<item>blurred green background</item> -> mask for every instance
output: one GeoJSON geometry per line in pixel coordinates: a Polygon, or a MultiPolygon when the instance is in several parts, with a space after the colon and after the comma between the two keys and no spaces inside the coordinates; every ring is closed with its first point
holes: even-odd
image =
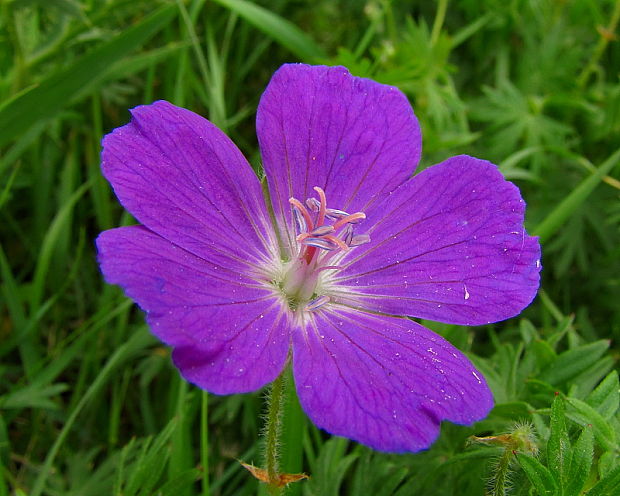
{"type": "Polygon", "coordinates": [[[528,205],[526,226],[543,241],[543,281],[540,295],[521,317],[496,325],[473,329],[426,323],[469,354],[491,384],[498,405],[488,419],[471,428],[444,424],[440,439],[429,451],[414,455],[387,455],[316,430],[300,411],[289,382],[281,465],[290,472],[308,472],[313,478],[290,487],[288,495],[454,495],[502,494],[620,495],[618,347],[620,328],[620,54],[618,39],[620,1],[606,0],[369,0],[173,1],[107,0],[0,0],[0,495],[245,495],[265,493],[235,459],[261,464],[260,434],[264,395],[208,396],[182,381],[170,363],[169,351],[148,334],[141,312],[116,288],[105,285],[97,268],[93,240],[101,230],[133,222],[116,201],[98,166],[101,136],[129,120],[128,108],[162,98],[204,115],[227,132],[259,171],[261,167],[253,123],[257,102],[273,71],[286,61],[345,65],[355,74],[400,87],[409,98],[420,121],[424,137],[423,168],[460,152],[494,161],[519,186],[528,205]]]}

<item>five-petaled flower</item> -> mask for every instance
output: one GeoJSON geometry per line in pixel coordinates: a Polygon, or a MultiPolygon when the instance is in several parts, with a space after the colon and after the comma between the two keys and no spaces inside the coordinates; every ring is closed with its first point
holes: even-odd
{"type": "Polygon", "coordinates": [[[399,89],[350,75],[345,68],[285,64],[274,75],[259,103],[256,128],[266,177],[265,189],[240,151],[219,129],[202,117],[164,101],[132,109],[133,121],[107,135],[103,141],[102,168],[120,201],[142,225],[104,231],[97,240],[100,266],[108,282],[122,286],[146,313],[151,331],[173,349],[173,362],[187,380],[216,395],[254,391],[277,378],[290,359],[301,406],[318,427],[384,451],[403,452],[427,448],[437,436],[442,419],[468,425],[486,416],[494,402],[483,377],[457,348],[404,315],[462,325],[488,324],[514,316],[531,302],[539,285],[540,243],[524,231],[524,203],[516,187],[505,180],[494,164],[467,156],[456,156],[411,177],[421,155],[421,132],[411,106],[399,89]]]}

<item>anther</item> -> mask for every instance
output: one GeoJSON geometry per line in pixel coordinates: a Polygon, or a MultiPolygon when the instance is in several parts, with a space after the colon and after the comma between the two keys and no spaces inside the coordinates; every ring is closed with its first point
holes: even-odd
{"type": "Polygon", "coordinates": [[[293,214],[297,230],[297,233],[301,235],[301,234],[306,232],[307,230],[307,225],[305,220],[298,208],[295,207],[291,210],[293,210],[293,214]]]}
{"type": "Polygon", "coordinates": [[[311,246],[325,250],[330,251],[336,250],[339,246],[326,237],[307,237],[301,240],[301,244],[308,246],[311,246]]]}
{"type": "Polygon", "coordinates": [[[352,238],[348,244],[351,247],[359,246],[367,243],[370,242],[370,236],[366,234],[360,234],[362,235],[357,235],[352,237],[352,238]]]}
{"type": "Polygon", "coordinates": [[[334,227],[330,225],[325,225],[323,226],[318,227],[309,233],[312,235],[315,236],[323,236],[331,233],[334,232],[334,227]]]}
{"type": "Polygon", "coordinates": [[[350,248],[349,247],[344,241],[337,237],[329,235],[324,236],[324,238],[335,244],[341,249],[345,251],[346,251],[350,248]]]}
{"type": "Polygon", "coordinates": [[[318,212],[320,208],[320,201],[315,198],[311,197],[311,198],[306,199],[306,204],[310,210],[314,212],[318,212]]]}
{"type": "Polygon", "coordinates": [[[350,246],[353,236],[353,226],[350,224],[348,224],[343,232],[341,236],[344,242],[349,246],[350,246]]]}
{"type": "Polygon", "coordinates": [[[289,203],[296,209],[300,212],[304,219],[307,225],[307,229],[311,230],[314,228],[314,224],[310,215],[306,208],[305,208],[301,202],[294,198],[290,198],[289,203]]]}
{"type": "Polygon", "coordinates": [[[366,215],[362,212],[359,212],[349,215],[338,220],[333,226],[335,231],[341,227],[346,224],[356,223],[366,218],[366,215]]]}
{"type": "Polygon", "coordinates": [[[326,217],[333,220],[342,219],[340,218],[346,217],[350,215],[349,213],[341,210],[329,208],[327,208],[326,211],[326,217]]]}

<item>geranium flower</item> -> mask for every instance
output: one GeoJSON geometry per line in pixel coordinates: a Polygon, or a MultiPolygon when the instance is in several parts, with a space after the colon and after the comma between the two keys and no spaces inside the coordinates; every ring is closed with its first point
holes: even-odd
{"type": "Polygon", "coordinates": [[[142,224],[105,231],[97,239],[100,266],[108,283],[118,284],[145,312],[152,332],[173,349],[172,359],[185,379],[214,394],[253,392],[277,378],[290,359],[301,405],[313,423],[331,433],[350,438],[379,450],[398,452],[426,449],[437,436],[442,420],[468,425],[485,417],[494,403],[486,381],[463,354],[444,339],[403,315],[462,325],[488,324],[514,316],[531,302],[539,286],[539,243],[523,229],[524,203],[516,187],[505,180],[494,164],[467,156],[454,157],[411,177],[421,155],[421,130],[409,102],[398,89],[350,75],[346,68],[285,64],[274,75],[259,103],[256,127],[267,181],[265,188],[234,143],[206,119],[164,101],[132,109],[132,120],[103,139],[102,168],[120,201],[142,224]]]}

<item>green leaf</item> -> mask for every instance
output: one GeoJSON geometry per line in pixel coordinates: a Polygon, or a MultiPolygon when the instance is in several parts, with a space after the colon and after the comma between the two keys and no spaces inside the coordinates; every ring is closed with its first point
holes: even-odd
{"type": "Polygon", "coordinates": [[[583,488],[589,475],[593,459],[594,438],[591,426],[586,426],[578,439],[575,443],[573,447],[568,473],[567,482],[564,493],[565,496],[578,496],[583,488]]]}
{"type": "Polygon", "coordinates": [[[532,235],[539,236],[543,243],[556,233],[575,211],[588,197],[605,176],[613,169],[620,159],[620,150],[617,150],[602,164],[597,169],[591,176],[585,179],[554,209],[547,216],[533,231],[532,235]]]}
{"type": "Polygon", "coordinates": [[[178,496],[181,491],[190,488],[196,480],[198,480],[200,476],[200,470],[193,468],[180,473],[174,478],[168,481],[159,488],[155,494],[158,496],[178,496]]]}
{"type": "Polygon", "coordinates": [[[32,314],[40,307],[43,294],[45,281],[49,268],[52,264],[54,259],[53,254],[59,238],[61,231],[66,228],[71,219],[71,214],[77,202],[91,186],[90,182],[86,182],[77,189],[65,203],[55,216],[48,229],[41,245],[34,273],[30,302],[32,314]]]}
{"type": "Polygon", "coordinates": [[[84,12],[83,14],[84,6],[76,0],[22,0],[20,1],[15,1],[14,6],[16,8],[20,8],[39,4],[43,7],[51,8],[55,8],[71,16],[85,19],[84,12]]]}
{"type": "Polygon", "coordinates": [[[326,54],[319,45],[318,45],[300,29],[289,21],[270,11],[264,8],[244,0],[215,0],[215,2],[227,8],[241,16],[248,22],[260,30],[296,55],[302,60],[308,62],[312,62],[326,58],[326,54]]]}
{"type": "Polygon", "coordinates": [[[126,485],[123,489],[123,494],[130,495],[138,494],[143,495],[153,494],[152,490],[155,486],[162,473],[170,455],[170,451],[164,448],[169,444],[171,436],[176,430],[178,423],[174,417],[166,427],[153,441],[149,437],[144,444],[139,457],[131,468],[131,472],[126,485]]]}
{"type": "Polygon", "coordinates": [[[319,496],[338,496],[341,492],[341,484],[350,467],[359,456],[359,451],[347,454],[348,440],[343,438],[333,437],[324,443],[319,455],[316,460],[315,465],[310,467],[313,475],[306,486],[308,494],[319,496]]]}
{"type": "Polygon", "coordinates": [[[164,27],[175,17],[176,9],[172,6],[165,6],[155,12],[108,42],[97,47],[63,70],[45,79],[39,84],[19,94],[0,108],[0,147],[4,146],[16,137],[27,131],[38,122],[51,118],[67,106],[81,89],[97,78],[106,74],[117,61],[141,45],[164,27]]]}
{"type": "Polygon", "coordinates": [[[504,403],[496,404],[492,411],[492,415],[513,419],[525,419],[531,417],[531,413],[534,409],[532,406],[525,402],[521,401],[513,401],[504,403]]]}
{"type": "Polygon", "coordinates": [[[617,454],[613,451],[606,451],[601,454],[598,460],[598,470],[599,478],[603,478],[609,474],[616,467],[617,463],[617,454]]]}
{"type": "Polygon", "coordinates": [[[60,384],[46,385],[32,384],[25,387],[18,387],[12,392],[0,398],[0,408],[9,409],[34,408],[53,409],[58,409],[58,405],[49,399],[69,389],[67,384],[59,383],[60,384]]]}
{"type": "Polygon", "coordinates": [[[540,496],[553,495],[557,492],[558,487],[553,477],[548,469],[544,466],[535,458],[523,453],[517,453],[516,457],[532,485],[540,496]]]}
{"type": "Polygon", "coordinates": [[[616,441],[616,435],[615,431],[612,427],[596,410],[586,403],[575,398],[567,398],[568,402],[575,411],[569,411],[567,416],[572,420],[583,426],[590,424],[594,427],[594,435],[598,443],[606,450],[613,450],[618,448],[616,441]]]}
{"type": "Polygon", "coordinates": [[[610,344],[608,340],[600,340],[595,342],[584,345],[574,349],[568,350],[558,355],[555,361],[542,371],[539,378],[553,385],[559,385],[575,377],[596,363],[607,350],[610,344]]]}
{"type": "Polygon", "coordinates": [[[595,409],[607,420],[613,417],[620,407],[620,382],[617,370],[612,370],[606,377],[589,395],[586,402],[595,409]]]}
{"type": "Polygon", "coordinates": [[[565,420],[565,406],[564,401],[560,395],[556,395],[551,408],[550,427],[551,431],[547,446],[547,459],[549,468],[560,488],[563,484],[566,479],[571,447],[565,420]]]}
{"type": "Polygon", "coordinates": [[[557,359],[557,355],[551,346],[547,341],[541,340],[534,340],[529,346],[529,348],[532,352],[536,358],[536,362],[540,368],[543,368],[550,365],[557,359]]]}
{"type": "Polygon", "coordinates": [[[135,354],[143,350],[153,342],[152,336],[147,332],[144,327],[140,332],[136,332],[131,338],[119,347],[107,361],[69,416],[48,452],[44,462],[40,469],[28,496],[39,496],[43,493],[46,481],[50,474],[54,460],[61,446],[67,437],[78,416],[87,404],[111,376],[112,371],[135,354]]]}
{"type": "Polygon", "coordinates": [[[620,465],[618,465],[609,473],[587,492],[587,496],[608,496],[620,494],[620,465]]]}

